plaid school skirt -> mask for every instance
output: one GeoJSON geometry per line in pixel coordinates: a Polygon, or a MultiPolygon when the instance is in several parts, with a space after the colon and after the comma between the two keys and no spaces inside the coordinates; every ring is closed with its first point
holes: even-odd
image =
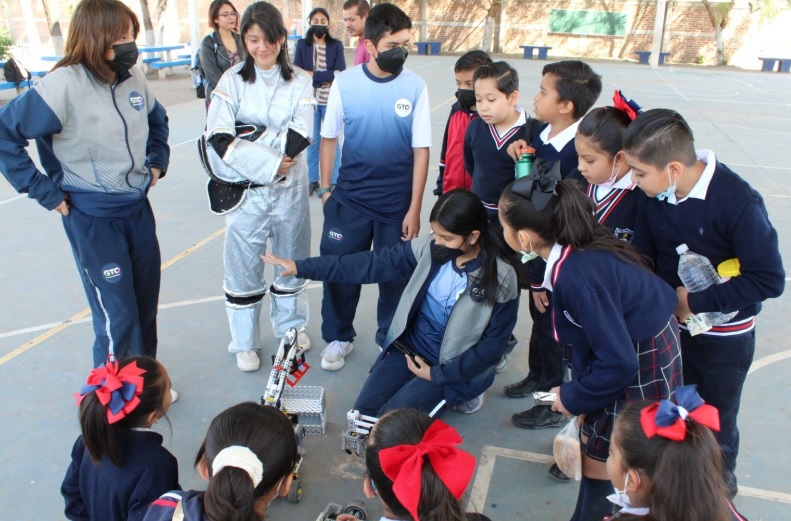
{"type": "Polygon", "coordinates": [[[598,461],[606,461],[609,451],[610,438],[617,417],[630,403],[643,400],[656,400],[668,398],[677,386],[682,385],[682,360],[680,350],[679,328],[675,317],[671,317],[665,328],[655,336],[636,343],[635,348],[639,363],[638,374],[615,403],[601,410],[586,414],[580,430],[582,445],[582,453],[598,461]]]}

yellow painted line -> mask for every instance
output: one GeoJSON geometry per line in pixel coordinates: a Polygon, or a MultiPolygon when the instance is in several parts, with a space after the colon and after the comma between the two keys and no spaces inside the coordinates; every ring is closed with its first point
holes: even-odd
{"type": "MultiPolygon", "coordinates": [[[[66,329],[76,322],[90,315],[90,308],[86,308],[51,329],[31,340],[15,348],[1,358],[0,356],[0,366],[1,366],[23,353],[36,346],[60,332],[66,329]]],[[[181,252],[161,265],[162,271],[181,260],[220,236],[225,232],[225,228],[223,228],[200,241],[181,252]]]]}

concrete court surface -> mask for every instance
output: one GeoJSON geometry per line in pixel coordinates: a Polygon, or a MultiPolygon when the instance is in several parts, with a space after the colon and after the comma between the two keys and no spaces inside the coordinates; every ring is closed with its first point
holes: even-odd
{"type": "MultiPolygon", "coordinates": [[[[4,179],[0,182],[1,255],[0,260],[0,448],[0,518],[20,521],[62,519],[63,502],[58,491],[79,429],[73,396],[90,370],[92,333],[85,298],[58,216],[17,195],[4,179]]],[[[150,192],[157,219],[163,260],[159,357],[166,366],[181,397],[157,428],[165,437],[165,445],[179,458],[182,487],[204,487],[191,462],[211,418],[233,403],[260,398],[269,371],[265,365],[256,373],[240,373],[227,349],[229,337],[222,296],[222,219],[209,213],[205,195],[206,176],[199,165],[193,141],[203,129],[203,101],[195,100],[184,77],[166,82],[151,81],[170,114],[172,158],[168,176],[150,192]]],[[[698,148],[710,148],[762,193],[772,221],[779,231],[784,258],[791,258],[791,190],[786,186],[791,150],[791,76],[709,68],[665,66],[656,71],[630,62],[591,62],[606,86],[598,104],[608,104],[616,87],[646,107],[669,107],[679,110],[695,129],[698,148]]],[[[511,426],[510,415],[533,405],[531,399],[513,400],[503,396],[501,387],[522,378],[526,371],[530,321],[525,302],[515,334],[521,340],[506,371],[497,377],[482,411],[471,416],[450,412],[444,417],[466,437],[464,447],[480,459],[475,481],[468,491],[474,508],[497,520],[525,519],[567,521],[573,509],[577,485],[554,483],[546,474],[555,430],[527,431],[511,426]]],[[[758,320],[758,347],[752,371],[745,388],[740,419],[742,446],[737,472],[742,489],[735,502],[750,520],[791,520],[791,484],[785,472],[791,460],[785,448],[790,425],[791,350],[785,318],[791,311],[788,296],[767,302],[758,320]]],[[[331,374],[319,368],[321,283],[312,283],[309,290],[312,318],[308,330],[315,347],[307,356],[313,367],[300,384],[326,387],[328,424],[326,434],[306,439],[307,455],[303,468],[304,500],[298,505],[275,501],[268,519],[314,519],[327,503],[361,499],[362,461],[341,451],[338,437],[366,372],[378,352],[373,342],[377,288],[365,287],[358,310],[356,347],[343,371],[331,374]]],[[[434,143],[421,225],[427,230],[442,135],[454,89],[451,56],[410,56],[406,64],[427,80],[431,102],[434,143]]],[[[530,112],[544,62],[510,58],[520,74],[524,105],[530,112]]],[[[317,254],[322,221],[320,201],[311,198],[313,250],[317,254]]],[[[276,343],[266,318],[262,317],[265,360],[276,343]]],[[[369,501],[369,518],[377,519],[381,510],[369,501]]]]}

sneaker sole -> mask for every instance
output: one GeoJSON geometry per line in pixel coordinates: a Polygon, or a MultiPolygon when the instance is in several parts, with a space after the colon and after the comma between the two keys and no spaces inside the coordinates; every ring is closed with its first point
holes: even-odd
{"type": "Polygon", "coordinates": [[[337,371],[343,368],[345,364],[345,356],[347,356],[353,351],[354,347],[352,343],[349,344],[349,349],[346,353],[342,359],[337,362],[326,362],[322,357],[321,364],[321,368],[328,371],[337,371]]]}

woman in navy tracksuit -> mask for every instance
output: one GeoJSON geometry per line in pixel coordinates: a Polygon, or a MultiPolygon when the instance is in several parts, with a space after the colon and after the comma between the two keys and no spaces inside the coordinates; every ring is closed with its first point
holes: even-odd
{"type": "Polygon", "coordinates": [[[551,408],[568,416],[580,416],[583,454],[581,485],[572,521],[600,521],[611,507],[606,497],[613,491],[606,470],[610,436],[616,416],[633,400],[666,398],[681,381],[681,361],[677,326],[673,313],[677,300],[673,290],[643,265],[641,257],[626,243],[620,240],[595,220],[593,203],[574,180],[561,181],[559,177],[530,175],[515,182],[503,192],[499,206],[506,242],[515,250],[521,252],[525,261],[538,254],[548,262],[543,286],[553,292],[550,315],[554,340],[573,346],[572,380],[552,389],[558,396],[551,408]]]}
{"type": "MultiPolygon", "coordinates": [[[[319,154],[321,139],[321,124],[325,116],[330,87],[334,80],[336,72],[340,72],[346,69],[343,43],[333,38],[328,29],[330,18],[326,9],[318,7],[311,11],[308,18],[310,25],[305,37],[297,41],[294,57],[294,64],[309,73],[313,78],[314,96],[317,102],[314,117],[314,130],[312,142],[307,151],[309,186],[311,196],[319,186],[319,154]]],[[[331,180],[333,186],[337,181],[341,159],[341,144],[338,140],[331,180]]]]}
{"type": "Polygon", "coordinates": [[[94,329],[93,367],[102,366],[110,352],[120,360],[133,356],[157,357],[156,318],[160,284],[160,254],[153,213],[147,197],[148,190],[164,175],[169,159],[167,115],[148,87],[144,74],[134,67],[138,54],[135,42],[140,26],[134,13],[118,0],[82,0],[75,10],[66,43],[64,57],[34,88],[0,109],[0,170],[17,191],[37,200],[45,209],[60,212],[91,309],[94,329]],[[44,173],[39,171],[26,151],[29,139],[35,139],[44,173]]]}
{"type": "Polygon", "coordinates": [[[518,288],[514,268],[505,260],[513,257],[489,223],[486,211],[477,196],[463,189],[455,189],[441,196],[432,210],[430,218],[433,234],[388,248],[341,256],[323,256],[294,262],[267,256],[266,262],[281,265],[288,272],[297,272],[299,277],[337,282],[363,283],[408,281],[390,324],[382,352],[374,364],[354,406],[361,414],[378,416],[391,409],[408,407],[430,412],[444,399],[449,407],[455,406],[462,412],[476,412],[483,404],[483,392],[493,383],[496,365],[507,349],[507,342],[515,325],[518,308],[518,288]]]}

